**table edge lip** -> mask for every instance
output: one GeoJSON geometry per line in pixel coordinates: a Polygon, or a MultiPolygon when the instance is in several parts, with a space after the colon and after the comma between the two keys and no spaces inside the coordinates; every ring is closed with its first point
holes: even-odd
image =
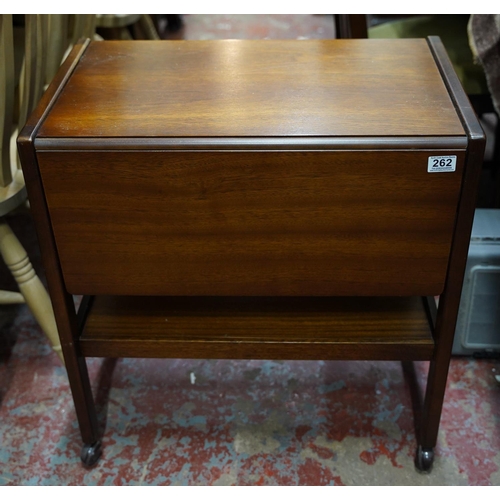
{"type": "Polygon", "coordinates": [[[34,142],[36,151],[112,150],[261,150],[386,150],[403,150],[407,149],[432,150],[466,150],[468,143],[466,134],[457,136],[401,136],[395,137],[385,136],[341,137],[307,137],[303,136],[287,137],[130,137],[115,138],[111,137],[77,137],[71,138],[49,137],[36,137],[34,142]]]}

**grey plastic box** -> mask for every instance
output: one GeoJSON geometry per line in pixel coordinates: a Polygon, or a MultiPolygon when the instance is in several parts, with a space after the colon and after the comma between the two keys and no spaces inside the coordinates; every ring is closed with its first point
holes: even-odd
{"type": "Polygon", "coordinates": [[[476,209],[471,237],[460,305],[452,354],[461,355],[484,355],[500,353],[500,209],[476,209]]]}

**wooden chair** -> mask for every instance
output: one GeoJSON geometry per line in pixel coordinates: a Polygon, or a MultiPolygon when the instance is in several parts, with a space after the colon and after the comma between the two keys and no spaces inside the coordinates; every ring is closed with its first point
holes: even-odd
{"type": "Polygon", "coordinates": [[[73,16],[71,27],[68,15],[52,15],[30,14],[24,16],[24,26],[14,28],[12,15],[2,14],[0,18],[0,215],[0,253],[18,285],[20,292],[0,291],[0,304],[26,303],[60,358],[64,362],[51,302],[46,290],[31,264],[28,254],[9,226],[6,216],[28,204],[26,189],[15,143],[19,131],[24,125],[29,115],[38,102],[48,84],[54,75],[73,41],[82,36],[87,36],[93,28],[92,20],[95,16],[73,16]]]}
{"type": "Polygon", "coordinates": [[[95,36],[96,22],[96,15],[85,14],[79,15],[57,14],[59,15],[48,15],[47,38],[47,57],[45,75],[45,86],[47,86],[55,75],[60,65],[69,53],[74,44],[81,38],[92,38],[95,36]]]}

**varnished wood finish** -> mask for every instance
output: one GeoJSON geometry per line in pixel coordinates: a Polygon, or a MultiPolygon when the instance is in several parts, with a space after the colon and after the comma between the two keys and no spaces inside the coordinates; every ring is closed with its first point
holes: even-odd
{"type": "Polygon", "coordinates": [[[449,136],[465,134],[438,72],[425,40],[305,40],[299,41],[253,40],[204,41],[108,41],[92,43],[40,131],[39,137],[273,137],[320,136],[449,136]]]}
{"type": "Polygon", "coordinates": [[[435,328],[436,348],[430,366],[420,429],[419,444],[424,448],[432,448],[436,445],[441,414],[458,312],[474,214],[476,196],[481,170],[485,144],[485,135],[475,115],[471,105],[455,73],[441,41],[436,37],[430,37],[429,43],[437,64],[457,109],[461,120],[469,138],[469,145],[464,173],[458,213],[445,289],[440,299],[435,328]]]}
{"type": "Polygon", "coordinates": [[[97,296],[94,301],[81,338],[82,351],[87,356],[128,357],[160,357],[272,359],[400,359],[430,359],[434,346],[421,298],[321,298],[286,298],[140,297],[97,296]]]}
{"type": "Polygon", "coordinates": [[[205,295],[424,295],[441,293],[446,273],[460,184],[463,153],[455,152],[459,165],[455,173],[427,174],[428,156],[450,152],[414,151],[261,153],[255,152],[209,153],[127,152],[37,153],[50,215],[67,290],[74,294],[205,295]]]}
{"type": "Polygon", "coordinates": [[[436,441],[474,207],[474,198],[485,139],[439,42],[431,39],[428,46],[423,40],[264,42],[147,42],[91,44],[74,54],[25,128],[19,144],[31,198],[82,435],[87,444],[99,437],[84,356],[162,356],[303,359],[430,359],[431,365],[418,442],[427,453],[436,441]],[[456,154],[458,167],[455,173],[427,174],[427,157],[456,154]],[[432,295],[443,292],[437,314],[415,297],[375,298],[361,295],[432,295]],[[97,294],[77,323],[70,293],[97,294]],[[435,316],[434,340],[427,322],[435,316]],[[358,295],[353,300],[328,295],[358,295]],[[171,297],[177,295],[208,295],[205,297],[171,297]],[[170,297],[134,297],[146,294],[170,297]],[[238,297],[207,297],[215,294],[238,297]]]}
{"type": "Polygon", "coordinates": [[[90,444],[95,443],[99,438],[98,422],[85,360],[78,345],[78,330],[75,310],[72,297],[65,289],[57,253],[51,229],[51,225],[37,163],[34,145],[34,138],[38,132],[39,127],[51,106],[64,87],[79,59],[86,49],[88,42],[76,44],[42,97],[38,105],[28,119],[18,139],[18,148],[25,175],[28,194],[32,208],[31,212],[35,223],[51,299],[70,385],[83,442],[90,444]]]}

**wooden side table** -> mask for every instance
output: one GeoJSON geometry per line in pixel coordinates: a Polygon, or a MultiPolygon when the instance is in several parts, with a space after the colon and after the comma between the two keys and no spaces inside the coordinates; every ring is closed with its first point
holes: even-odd
{"type": "Polygon", "coordinates": [[[295,359],[431,360],[427,389],[418,435],[417,468],[426,471],[431,467],[437,437],[484,146],[484,136],[438,38],[423,40],[85,42],[75,47],[20,136],[19,147],[83,442],[82,461],[91,466],[100,455],[100,435],[85,360],[85,356],[295,359]],[[87,296],[77,316],[71,294],[87,296]],[[442,296],[437,310],[431,297],[442,296]]]}

